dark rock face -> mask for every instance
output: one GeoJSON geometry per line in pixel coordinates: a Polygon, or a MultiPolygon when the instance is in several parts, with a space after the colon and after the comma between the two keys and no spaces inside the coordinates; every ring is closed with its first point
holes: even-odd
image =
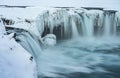
{"type": "Polygon", "coordinates": [[[31,7],[29,6],[16,6],[4,5],[0,5],[0,7],[4,7],[11,8],[22,8],[31,7]]]}
{"type": "Polygon", "coordinates": [[[5,27],[5,28],[7,32],[7,34],[19,32],[18,33],[24,32],[28,32],[26,30],[18,28],[10,27],[5,27]]]}
{"type": "MultiPolygon", "coordinates": [[[[53,34],[55,34],[57,38],[57,40],[68,39],[72,37],[72,33],[70,32],[67,34],[66,34],[64,29],[64,25],[58,25],[60,26],[55,26],[53,29],[53,34]]],[[[48,34],[50,34],[50,28],[45,26],[44,29],[43,34],[42,32],[42,37],[43,37],[48,34]]]]}
{"type": "Polygon", "coordinates": [[[4,25],[12,25],[16,22],[12,20],[13,19],[1,18],[3,22],[4,25]]]}
{"type": "Polygon", "coordinates": [[[88,10],[103,10],[105,8],[95,7],[80,7],[88,10]]]}
{"type": "Polygon", "coordinates": [[[109,13],[115,13],[119,11],[114,10],[104,10],[104,12],[109,13]]]}

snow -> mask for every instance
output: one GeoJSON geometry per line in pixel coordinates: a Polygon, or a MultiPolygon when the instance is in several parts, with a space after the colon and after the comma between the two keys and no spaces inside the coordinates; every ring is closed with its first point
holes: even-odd
{"type": "Polygon", "coordinates": [[[30,59],[31,55],[23,48],[14,40],[15,39],[11,37],[14,35],[13,33],[9,35],[0,34],[0,47],[1,45],[0,50],[0,78],[36,78],[36,66],[35,61],[30,61],[30,59]]]}
{"type": "Polygon", "coordinates": [[[11,18],[16,20],[16,18],[20,18],[24,19],[27,18],[31,19],[35,19],[36,16],[48,8],[40,7],[29,7],[27,8],[0,8],[0,15],[1,15],[10,19],[11,19],[11,18]]]}
{"type": "Polygon", "coordinates": [[[2,20],[0,20],[0,35],[5,34],[5,28],[4,28],[2,20]]]}

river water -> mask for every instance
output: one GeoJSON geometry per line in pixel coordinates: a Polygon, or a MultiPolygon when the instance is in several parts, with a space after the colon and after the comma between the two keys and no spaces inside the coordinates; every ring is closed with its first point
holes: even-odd
{"type": "Polygon", "coordinates": [[[120,78],[120,43],[119,38],[115,37],[111,38],[112,37],[108,38],[108,37],[106,38],[81,38],[73,39],[65,41],[65,40],[60,43],[54,47],[48,48],[49,49],[44,49],[40,56],[39,61],[40,68],[39,72],[42,73],[38,76],[41,78],[102,78],[120,78]]]}

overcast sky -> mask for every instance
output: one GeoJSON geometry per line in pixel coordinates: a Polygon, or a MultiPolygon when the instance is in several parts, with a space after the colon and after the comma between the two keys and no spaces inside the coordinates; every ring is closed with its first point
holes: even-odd
{"type": "Polygon", "coordinates": [[[3,5],[1,4],[15,5],[31,5],[35,6],[50,7],[58,6],[65,7],[81,7],[82,5],[82,7],[86,6],[95,7],[93,6],[98,7],[102,7],[115,9],[119,9],[120,11],[120,0],[0,0],[0,4],[3,5]]]}

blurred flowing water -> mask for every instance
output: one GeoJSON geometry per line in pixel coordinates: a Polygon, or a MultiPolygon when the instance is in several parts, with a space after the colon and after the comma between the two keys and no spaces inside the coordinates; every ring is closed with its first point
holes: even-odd
{"type": "Polygon", "coordinates": [[[117,38],[88,38],[81,38],[64,41],[58,45],[54,47],[46,49],[42,52],[40,58],[39,62],[40,68],[40,78],[102,78],[120,78],[120,43],[119,38],[115,37],[117,38]]]}
{"type": "Polygon", "coordinates": [[[39,31],[41,33],[40,31],[43,31],[42,37],[43,36],[50,33],[55,34],[58,40],[60,40],[56,46],[54,47],[49,48],[45,49],[41,53],[38,63],[39,75],[40,78],[120,78],[120,48],[119,27],[119,13],[113,10],[98,10],[72,9],[57,9],[59,10],[53,12],[49,11],[46,12],[38,16],[37,21],[37,27],[39,31]]]}

